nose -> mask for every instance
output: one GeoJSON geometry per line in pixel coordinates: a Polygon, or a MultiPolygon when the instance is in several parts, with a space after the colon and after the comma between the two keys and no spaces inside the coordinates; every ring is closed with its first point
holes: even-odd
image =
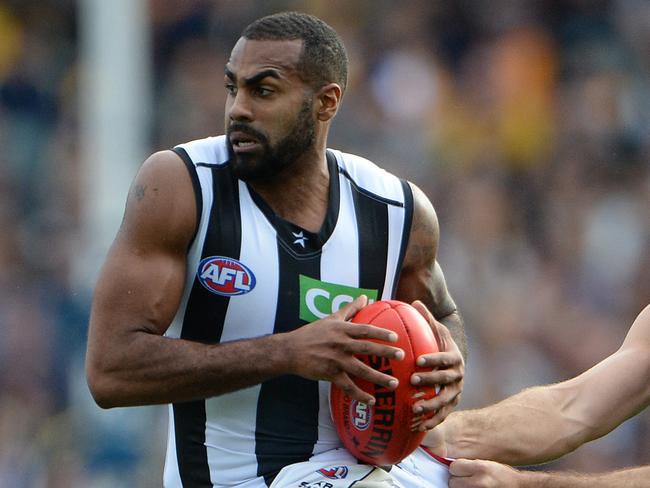
{"type": "Polygon", "coordinates": [[[237,90],[236,94],[230,97],[230,103],[227,111],[228,117],[231,121],[242,122],[249,122],[253,120],[253,113],[249,98],[246,94],[246,90],[239,89],[241,90],[237,90]]]}

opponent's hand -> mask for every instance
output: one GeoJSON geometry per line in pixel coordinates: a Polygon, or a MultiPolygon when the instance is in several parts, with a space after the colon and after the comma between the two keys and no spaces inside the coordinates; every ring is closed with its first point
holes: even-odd
{"type": "Polygon", "coordinates": [[[459,459],[452,462],[450,466],[450,478],[448,484],[449,488],[514,488],[522,486],[523,480],[528,476],[536,476],[532,473],[525,473],[505,465],[490,461],[459,459]]]}
{"type": "Polygon", "coordinates": [[[332,315],[287,333],[287,350],[291,373],[310,379],[330,381],[338,386],[345,394],[358,401],[374,405],[375,400],[373,396],[357,387],[351,377],[358,377],[393,390],[399,383],[395,377],[384,374],[363,363],[354,355],[371,355],[401,360],[404,356],[404,351],[396,347],[375,343],[364,339],[375,339],[387,342],[397,342],[397,335],[393,332],[373,325],[350,323],[350,319],[367,304],[367,297],[361,296],[332,315]]]}
{"type": "Polygon", "coordinates": [[[414,404],[414,414],[422,413],[435,412],[434,416],[424,422],[419,423],[413,426],[415,430],[426,431],[431,429],[443,421],[459,402],[463,386],[464,370],[464,360],[448,329],[434,318],[432,314],[422,302],[416,300],[412,305],[420,312],[429,323],[436,336],[441,352],[423,355],[417,359],[418,366],[431,368],[431,372],[423,373],[415,373],[411,378],[411,383],[415,385],[440,386],[439,394],[432,399],[420,401],[414,404]]]}

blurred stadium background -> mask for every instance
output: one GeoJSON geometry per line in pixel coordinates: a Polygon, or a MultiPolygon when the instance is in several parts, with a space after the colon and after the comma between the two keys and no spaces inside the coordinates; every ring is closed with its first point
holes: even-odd
{"type": "MultiPolygon", "coordinates": [[[[527,386],[561,380],[587,368],[618,347],[630,323],[650,297],[650,2],[646,0],[460,0],[456,1],[318,0],[305,1],[193,0],[1,0],[0,5],[0,435],[0,487],[160,487],[167,416],[163,407],[101,411],[92,403],[84,380],[83,359],[90,297],[97,270],[120,219],[129,182],[147,153],[195,138],[221,133],[223,124],[222,66],[241,29],[256,16],[292,8],[320,15],[341,33],[351,57],[351,84],[331,137],[331,146],[362,154],[422,186],[436,206],[442,228],[440,257],[452,291],[464,315],[471,346],[462,408],[489,404],[527,386]]],[[[644,413],[606,437],[548,467],[596,471],[650,462],[650,412],[644,413]]]]}

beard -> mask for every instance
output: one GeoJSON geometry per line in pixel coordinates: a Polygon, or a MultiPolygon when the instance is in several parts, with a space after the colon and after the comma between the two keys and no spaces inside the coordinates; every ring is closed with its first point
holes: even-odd
{"type": "Polygon", "coordinates": [[[290,129],[288,134],[274,145],[271,145],[267,136],[246,124],[234,122],[227,128],[227,134],[237,131],[251,135],[258,141],[262,149],[261,153],[251,154],[236,154],[228,136],[227,147],[234,175],[244,181],[257,181],[272,178],[294,164],[304,153],[314,145],[315,137],[315,122],[312,115],[312,104],[310,99],[305,98],[302,107],[290,129]]]}

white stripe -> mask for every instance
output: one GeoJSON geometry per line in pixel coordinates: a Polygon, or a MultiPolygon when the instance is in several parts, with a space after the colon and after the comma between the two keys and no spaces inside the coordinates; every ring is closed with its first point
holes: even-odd
{"type": "Polygon", "coordinates": [[[387,259],[386,276],[382,295],[381,299],[389,299],[393,298],[391,294],[396,274],[402,240],[402,236],[404,224],[404,217],[405,213],[404,208],[388,205],[388,225],[389,229],[388,236],[388,248],[387,259]]]}
{"type": "Polygon", "coordinates": [[[166,454],[164,470],[163,483],[164,488],[182,488],[182,483],[180,475],[176,450],[175,437],[175,431],[173,410],[173,406],[169,404],[168,409],[169,413],[167,450],[166,454]]]}
{"type": "Polygon", "coordinates": [[[340,206],[338,219],[335,227],[330,237],[322,248],[321,265],[320,272],[322,281],[337,283],[349,286],[358,287],[359,282],[358,255],[358,247],[359,243],[358,230],[350,182],[341,174],[339,178],[340,188],[340,206]]]}
{"type": "MultiPolygon", "coordinates": [[[[272,333],[275,325],[279,277],[276,234],[268,230],[268,222],[252,200],[245,183],[239,182],[242,232],[240,261],[250,269],[256,278],[256,286],[248,293],[230,298],[221,342],[254,337],[272,333]]],[[[255,431],[260,384],[252,387],[205,401],[208,421],[206,432],[206,441],[212,483],[219,485],[231,485],[242,480],[259,480],[259,486],[264,486],[263,479],[256,476],[257,462],[255,454],[255,431]]],[[[248,358],[239,358],[244,362],[248,358]]]]}

